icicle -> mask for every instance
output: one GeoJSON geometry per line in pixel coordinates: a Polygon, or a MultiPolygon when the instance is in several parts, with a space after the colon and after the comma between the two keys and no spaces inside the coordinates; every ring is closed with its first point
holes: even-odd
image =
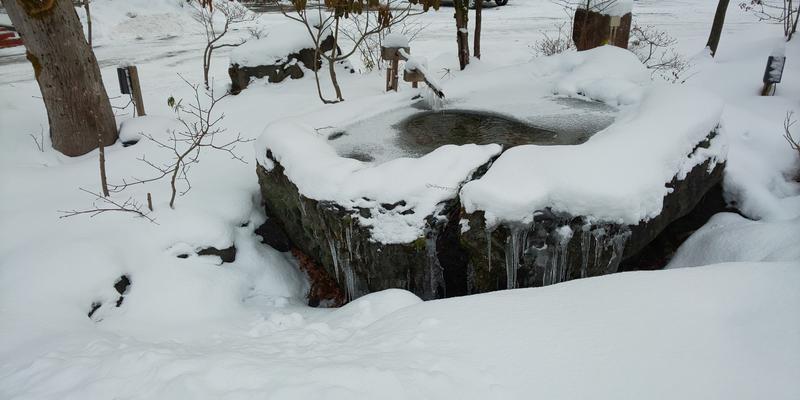
{"type": "Polygon", "coordinates": [[[525,236],[527,236],[527,229],[517,228],[513,228],[506,239],[505,254],[505,260],[507,280],[507,289],[512,289],[516,288],[517,280],[517,273],[520,262],[520,254],[524,244],[519,241],[525,236]]]}
{"type": "Polygon", "coordinates": [[[329,248],[330,250],[333,261],[335,272],[335,278],[338,283],[339,281],[339,267],[338,254],[335,246],[332,240],[328,239],[329,248]]]}
{"type": "MultiPolygon", "coordinates": [[[[444,270],[439,262],[436,250],[436,245],[438,234],[434,231],[429,231],[426,235],[426,253],[428,261],[430,292],[429,291],[431,298],[435,298],[437,289],[439,286],[446,292],[446,287],[444,279],[444,270]]],[[[446,294],[442,293],[443,297],[446,294]]]]}
{"type": "Polygon", "coordinates": [[[348,251],[347,255],[348,261],[352,261],[352,252],[353,254],[352,245],[352,219],[350,219],[348,225],[345,229],[345,235],[346,243],[348,251]]]}
{"type": "Polygon", "coordinates": [[[613,273],[617,272],[619,264],[622,260],[623,255],[625,246],[627,241],[630,236],[630,231],[626,231],[616,235],[611,239],[612,255],[606,267],[606,273],[613,273]]]}
{"type": "Polygon", "coordinates": [[[345,288],[346,294],[348,301],[350,301],[357,297],[356,288],[355,275],[352,269],[348,263],[345,263],[343,266],[345,281],[345,288]]]}
{"type": "Polygon", "coordinates": [[[554,272],[555,274],[553,284],[567,281],[567,272],[568,246],[570,241],[573,236],[573,232],[569,225],[564,225],[559,228],[556,231],[558,243],[555,252],[554,260],[556,261],[554,272]]]}
{"type": "Polygon", "coordinates": [[[581,237],[581,278],[586,278],[588,275],[588,268],[589,254],[591,243],[591,236],[590,232],[591,226],[590,224],[586,224],[582,226],[581,237]]]}
{"type": "Polygon", "coordinates": [[[606,232],[604,228],[599,228],[591,232],[595,242],[594,261],[592,265],[596,268],[600,266],[600,261],[603,251],[606,246],[606,232]]]}

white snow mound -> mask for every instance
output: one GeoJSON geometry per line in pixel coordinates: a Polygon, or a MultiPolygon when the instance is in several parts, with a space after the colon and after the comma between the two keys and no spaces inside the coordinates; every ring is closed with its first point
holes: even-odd
{"type": "Polygon", "coordinates": [[[670,190],[664,185],[675,177],[681,179],[695,166],[710,159],[713,165],[725,158],[726,147],[721,135],[716,136],[708,149],[699,149],[692,154],[695,147],[717,128],[723,103],[715,96],[701,90],[678,87],[655,87],[647,92],[641,104],[620,116],[615,123],[578,146],[519,146],[504,152],[481,179],[466,183],[461,192],[462,202],[468,212],[483,210],[490,225],[502,220],[530,222],[534,212],[548,208],[605,221],[632,224],[655,217],[661,212],[664,197],[670,190]]]}

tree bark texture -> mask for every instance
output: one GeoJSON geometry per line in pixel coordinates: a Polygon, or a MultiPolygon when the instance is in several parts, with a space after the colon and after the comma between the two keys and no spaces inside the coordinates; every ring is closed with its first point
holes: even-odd
{"type": "Polygon", "coordinates": [[[114,143],[118,137],[116,122],[94,53],[85,39],[80,21],[71,0],[4,0],[4,4],[13,24],[23,38],[29,60],[33,67],[47,111],[53,148],[69,156],[77,156],[85,154],[98,147],[98,134],[106,146],[114,143]]]}
{"type": "Polygon", "coordinates": [[[454,0],[455,16],[457,32],[457,39],[458,53],[460,68],[462,71],[468,65],[470,56],[469,51],[468,28],[468,0],[454,0]]]}
{"type": "Polygon", "coordinates": [[[729,0],[719,0],[716,11],[711,30],[707,44],[707,46],[710,50],[711,56],[713,57],[717,50],[720,39],[729,2],[729,0]]]}

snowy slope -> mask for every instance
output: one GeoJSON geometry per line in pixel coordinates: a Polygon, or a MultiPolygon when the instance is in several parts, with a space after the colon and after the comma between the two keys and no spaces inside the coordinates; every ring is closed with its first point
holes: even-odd
{"type": "MultiPolygon", "coordinates": [[[[608,399],[631,398],[664,399],[796,399],[800,394],[796,378],[800,372],[800,318],[796,312],[800,302],[800,269],[797,265],[732,263],[703,268],[620,274],[603,278],[582,280],[540,289],[527,289],[423,303],[405,291],[393,290],[362,297],[344,308],[314,315],[290,308],[271,308],[266,315],[237,319],[219,319],[184,326],[184,335],[176,337],[176,331],[129,314],[92,326],[79,314],[71,324],[60,320],[58,332],[21,347],[2,346],[4,364],[0,371],[0,394],[3,398],[86,399],[117,397],[135,399],[174,398],[213,399],[304,399],[315,397],[330,399],[525,399],[533,396],[551,399],[608,399]],[[121,330],[119,318],[132,325],[149,324],[159,335],[142,335],[127,326],[121,330]]],[[[3,324],[2,336],[16,340],[23,333],[16,324],[3,324]]]]}
{"type": "MultiPolygon", "coordinates": [[[[157,225],[119,213],[59,220],[59,210],[91,208],[92,199],[77,188],[98,189],[97,152],[71,159],[49,149],[47,118],[32,69],[18,49],[0,56],[0,253],[0,399],[162,399],[335,398],[618,399],[800,399],[799,261],[791,254],[800,211],[800,187],[789,179],[798,162],[780,135],[786,110],[800,111],[800,40],[789,43],[784,81],[773,98],[757,96],[765,60],[779,38],[780,26],[760,23],[731,6],[716,59],[694,58],[695,70],[688,83],[723,99],[722,126],[730,144],[726,193],[748,216],[761,222],[731,222],[725,230],[703,229],[681,249],[688,266],[723,261],[788,260],[784,262],[735,263],[667,271],[631,273],[572,282],[541,289],[519,290],[425,303],[404,291],[391,291],[368,296],[336,311],[304,306],[308,284],[291,257],[261,244],[252,230],[264,220],[254,169],[257,156],[249,144],[236,149],[248,163],[233,162],[227,154],[207,153],[193,171],[192,189],[169,210],[166,182],[145,185],[114,197],[142,201],[152,193],[157,225]],[[237,245],[237,262],[226,264],[211,256],[175,257],[201,247],[237,245]],[[119,309],[113,283],[124,273],[134,282],[119,309]],[[94,300],[103,303],[93,320],[86,316],[94,300]],[[43,139],[46,148],[40,152],[30,135],[43,139]]],[[[190,98],[191,92],[176,75],[200,83],[203,39],[176,0],[94,0],[96,52],[113,105],[122,107],[129,99],[119,96],[115,68],[121,61],[138,64],[149,118],[133,121],[130,108],[116,111],[128,137],[139,137],[139,131],[162,137],[175,120],[166,98],[190,98]]],[[[428,58],[429,68],[462,106],[527,117],[540,112],[525,105],[528,86],[507,84],[498,95],[498,85],[532,57],[529,46],[564,17],[560,9],[547,0],[511,1],[507,6],[483,10],[483,59],[458,72],[451,9],[419,16],[416,22],[426,27],[411,43],[412,54],[428,58]]],[[[285,118],[334,112],[318,101],[312,77],[275,85],[256,80],[240,95],[220,102],[228,135],[256,139],[268,124],[285,118]]],[[[702,52],[716,2],[679,0],[635,0],[635,20],[666,30],[678,39],[678,50],[689,56],[702,52]]],[[[168,162],[171,155],[144,139],[132,147],[110,146],[106,152],[110,180],[148,176],[153,172],[137,158],[168,162]]],[[[419,93],[404,85],[399,94],[383,94],[383,73],[340,75],[346,101],[359,104],[370,115],[380,111],[371,96],[393,97],[399,105],[419,93]]],[[[226,89],[229,50],[217,51],[210,71],[218,91],[226,89]]],[[[259,23],[268,26],[287,22],[280,14],[266,14],[259,23]]],[[[519,79],[530,82],[548,70],[530,70],[519,79]]],[[[242,28],[232,33],[231,42],[248,37],[242,28]]],[[[322,89],[330,94],[330,83],[323,79],[322,89]]],[[[553,90],[555,81],[536,89],[553,90]]]]}

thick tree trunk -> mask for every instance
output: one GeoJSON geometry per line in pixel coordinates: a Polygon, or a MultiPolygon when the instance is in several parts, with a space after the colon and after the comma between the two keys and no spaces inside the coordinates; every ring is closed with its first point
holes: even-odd
{"type": "Polygon", "coordinates": [[[480,59],[481,55],[481,38],[482,20],[482,16],[483,0],[476,0],[475,7],[475,26],[473,42],[474,41],[473,51],[474,57],[480,59]]]}
{"type": "Polygon", "coordinates": [[[23,38],[27,51],[27,57],[33,67],[47,111],[53,148],[69,156],[80,156],[98,147],[98,134],[106,146],[114,143],[118,136],[115,118],[101,76],[94,53],[84,38],[82,27],[71,0],[4,0],[4,4],[13,24],[23,38]]]}
{"type": "Polygon", "coordinates": [[[469,51],[468,28],[468,0],[454,0],[455,16],[457,31],[457,38],[458,54],[461,71],[469,64],[469,58],[470,56],[469,51]]]}
{"type": "Polygon", "coordinates": [[[708,41],[707,46],[710,50],[712,58],[715,55],[720,39],[729,2],[729,0],[719,0],[708,41]]]}

